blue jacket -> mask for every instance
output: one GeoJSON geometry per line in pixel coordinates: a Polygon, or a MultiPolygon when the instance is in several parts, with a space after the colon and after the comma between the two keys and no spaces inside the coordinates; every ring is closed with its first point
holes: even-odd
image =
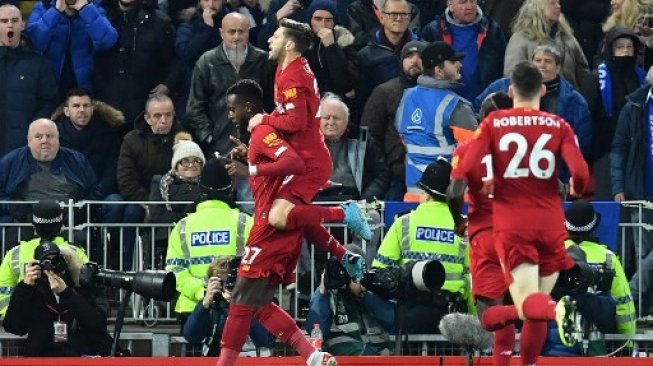
{"type": "MultiPolygon", "coordinates": [[[[582,95],[573,88],[572,84],[560,75],[560,82],[559,93],[557,101],[556,109],[553,113],[565,119],[570,125],[576,134],[580,148],[584,156],[587,160],[591,153],[592,145],[592,122],[588,104],[582,95]]],[[[511,82],[510,78],[506,77],[495,81],[486,88],[474,101],[474,109],[478,111],[482,102],[489,94],[500,91],[507,92],[511,82]]]]}
{"type": "MultiPolygon", "coordinates": [[[[93,169],[84,155],[74,150],[64,147],[60,147],[56,157],[51,163],[50,169],[54,173],[62,173],[69,179],[80,186],[83,191],[83,199],[97,200],[102,199],[96,176],[93,169]]],[[[21,184],[27,180],[31,174],[35,173],[41,170],[39,163],[34,159],[28,146],[25,146],[14,150],[3,156],[0,160],[0,201],[8,201],[13,199],[21,184]]],[[[6,207],[0,207],[0,222],[11,222],[11,217],[6,207]]]]}
{"type": "Polygon", "coordinates": [[[78,85],[90,91],[92,90],[92,76],[95,52],[105,50],[113,46],[118,41],[118,34],[106,17],[105,12],[100,5],[101,0],[92,0],[71,18],[56,9],[54,5],[56,0],[47,0],[42,2],[37,2],[32,11],[29,18],[26,33],[36,50],[45,55],[52,64],[58,81],[61,77],[68,48],[70,48],[71,62],[78,85]]]}
{"type": "MultiPolygon", "coordinates": [[[[228,314],[228,308],[220,306],[220,304],[216,303],[208,309],[205,308],[200,300],[197,304],[184,325],[182,332],[186,341],[192,344],[202,344],[208,336],[218,337],[217,344],[218,346],[228,314]],[[217,317],[217,326],[213,335],[211,335],[212,316],[217,317]]],[[[256,347],[270,347],[275,337],[255,319],[252,319],[249,331],[249,335],[256,347]]],[[[220,351],[212,344],[208,352],[220,351]]]]}
{"type": "Polygon", "coordinates": [[[645,176],[647,147],[647,124],[649,117],[647,103],[647,96],[651,87],[648,83],[626,97],[627,102],[620,113],[615,134],[612,143],[610,154],[610,172],[612,188],[612,194],[624,193],[627,200],[639,200],[653,197],[645,197],[645,176]]]}

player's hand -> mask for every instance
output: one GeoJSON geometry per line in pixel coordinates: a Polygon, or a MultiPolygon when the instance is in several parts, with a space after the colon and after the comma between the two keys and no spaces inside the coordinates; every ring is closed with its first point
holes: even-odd
{"type": "Polygon", "coordinates": [[[465,217],[461,215],[460,219],[456,220],[459,223],[455,224],[454,230],[454,233],[461,238],[466,236],[467,232],[467,221],[465,217]]]}
{"type": "Polygon", "coordinates": [[[331,45],[335,43],[335,39],[334,34],[332,29],[328,28],[324,27],[326,28],[322,28],[317,31],[317,35],[321,42],[325,47],[329,47],[331,45]]]}
{"type": "Polygon", "coordinates": [[[228,159],[228,163],[226,165],[225,163],[225,168],[230,176],[244,176],[248,177],[249,175],[249,167],[241,162],[236,160],[228,159]]]}
{"type": "Polygon", "coordinates": [[[621,202],[626,200],[625,195],[623,192],[619,192],[621,193],[617,193],[614,197],[614,201],[617,202],[621,202]]]}
{"type": "Polygon", "coordinates": [[[214,276],[209,278],[206,291],[205,290],[205,295],[202,301],[203,307],[207,309],[215,302],[215,295],[222,292],[222,286],[221,282],[219,278],[214,276]]]}
{"type": "Polygon", "coordinates": [[[363,257],[348,250],[347,250],[343,256],[342,260],[342,264],[347,271],[349,275],[354,281],[358,282],[362,280],[365,268],[365,261],[363,257]]]}
{"type": "Polygon", "coordinates": [[[28,285],[32,286],[36,285],[37,281],[42,276],[41,268],[38,261],[32,260],[26,264],[23,282],[28,285]]]}
{"type": "Polygon", "coordinates": [[[259,114],[261,113],[254,115],[249,121],[248,128],[248,130],[251,134],[251,132],[254,128],[262,123],[263,119],[263,114],[259,114]]]}
{"type": "Polygon", "coordinates": [[[289,0],[277,11],[276,16],[277,22],[284,18],[287,18],[294,14],[297,10],[302,8],[301,4],[300,4],[299,0],[289,0]]]}
{"type": "Polygon", "coordinates": [[[241,161],[241,162],[246,163],[247,161],[248,147],[241,141],[237,138],[233,136],[229,136],[229,139],[235,146],[229,153],[230,158],[241,161]]]}
{"type": "Polygon", "coordinates": [[[62,293],[67,287],[67,286],[64,280],[59,276],[53,272],[46,269],[45,273],[47,276],[50,287],[53,291],[54,293],[58,295],[62,293]]]}
{"type": "Polygon", "coordinates": [[[573,181],[573,177],[570,177],[569,182],[569,186],[568,193],[569,197],[574,198],[581,198],[582,194],[579,193],[575,190],[573,181]]]}
{"type": "Polygon", "coordinates": [[[481,194],[486,195],[490,198],[494,198],[494,179],[490,178],[483,180],[483,185],[480,191],[481,194]]]}

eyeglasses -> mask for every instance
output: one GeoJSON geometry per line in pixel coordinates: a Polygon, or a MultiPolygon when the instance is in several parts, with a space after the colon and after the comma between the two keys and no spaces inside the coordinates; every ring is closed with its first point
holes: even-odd
{"type": "Polygon", "coordinates": [[[384,14],[393,20],[404,19],[408,19],[411,15],[411,13],[397,13],[393,12],[389,13],[384,12],[383,14],[384,14]]]}
{"type": "Polygon", "coordinates": [[[202,166],[203,164],[202,160],[198,158],[192,159],[193,160],[185,158],[181,160],[180,159],[179,164],[182,166],[187,168],[193,166],[202,166]]]}

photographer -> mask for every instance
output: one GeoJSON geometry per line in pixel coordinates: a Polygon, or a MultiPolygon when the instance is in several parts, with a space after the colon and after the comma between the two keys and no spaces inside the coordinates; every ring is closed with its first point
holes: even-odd
{"type": "MultiPolygon", "coordinates": [[[[323,350],[335,356],[340,355],[391,355],[393,351],[393,344],[389,341],[388,333],[394,334],[395,306],[366,289],[362,284],[352,281],[343,266],[332,257],[327,263],[326,268],[321,277],[321,282],[319,287],[312,295],[309,306],[309,311],[306,322],[306,330],[310,334],[314,324],[319,324],[324,337],[323,350]]],[[[357,245],[346,245],[346,248],[356,254],[365,255],[357,245]]]]}
{"type": "Polygon", "coordinates": [[[32,207],[32,219],[33,227],[37,237],[27,242],[23,242],[7,251],[0,266],[0,316],[4,316],[6,312],[10,297],[17,284],[24,279],[25,275],[26,264],[35,258],[35,250],[42,241],[51,241],[60,248],[68,248],[75,253],[81,263],[88,263],[88,257],[83,249],[66,242],[62,236],[61,231],[63,223],[63,213],[62,209],[56,201],[50,200],[45,200],[39,202],[32,207]]]}
{"type": "Polygon", "coordinates": [[[558,356],[578,355],[585,353],[592,355],[605,355],[607,351],[602,337],[596,337],[596,330],[602,333],[634,334],[636,332],[635,309],[628,282],[617,256],[603,245],[597,242],[597,238],[592,235],[600,221],[600,214],[596,213],[590,203],[584,200],[575,200],[567,210],[565,223],[570,236],[565,244],[571,256],[577,264],[577,268],[587,268],[578,272],[577,281],[566,281],[569,273],[562,273],[553,292],[553,297],[569,296],[575,302],[576,310],[589,326],[581,330],[583,338],[589,338],[589,348],[583,351],[578,343],[573,347],[564,347],[560,341],[556,324],[550,321],[547,341],[541,353],[545,355],[558,356]]]}
{"type": "MultiPolygon", "coordinates": [[[[183,335],[187,342],[194,344],[202,344],[202,356],[217,356],[220,352],[220,342],[225,322],[228,315],[229,304],[231,300],[231,292],[235,283],[237,267],[240,257],[221,256],[217,258],[210,264],[207,272],[208,284],[203,299],[195,307],[183,327],[183,335]]],[[[271,347],[275,337],[266,330],[255,318],[254,318],[250,326],[249,336],[256,347],[271,347]]]]}
{"type": "Polygon", "coordinates": [[[446,280],[441,290],[434,292],[421,292],[402,301],[406,311],[402,312],[402,330],[408,333],[427,334],[439,333],[438,324],[443,316],[453,311],[466,312],[474,309],[471,300],[469,284],[469,253],[467,245],[454,235],[454,222],[449,212],[445,196],[450,180],[451,166],[445,159],[439,159],[428,165],[417,185],[422,189],[420,193],[420,205],[413,211],[396,219],[388,231],[371,266],[381,268],[400,265],[419,260],[435,260],[442,264],[446,273],[446,280]]]}
{"type": "Polygon", "coordinates": [[[34,252],[34,259],[26,263],[23,281],[18,283],[11,297],[4,321],[4,328],[9,332],[21,336],[27,334],[27,338],[24,356],[30,357],[77,356],[109,356],[112,340],[107,331],[107,302],[98,305],[94,287],[79,287],[79,275],[82,264],[72,247],[60,247],[55,243],[43,240],[34,252]]]}

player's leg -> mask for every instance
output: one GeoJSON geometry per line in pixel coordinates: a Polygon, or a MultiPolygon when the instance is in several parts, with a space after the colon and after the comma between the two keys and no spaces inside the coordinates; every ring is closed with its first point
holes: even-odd
{"type": "Polygon", "coordinates": [[[341,222],[345,219],[344,210],[340,207],[305,205],[301,204],[297,205],[289,200],[284,198],[278,198],[274,200],[268,215],[268,220],[269,224],[279,230],[291,230],[320,224],[326,222],[341,222]]]}
{"type": "MultiPolygon", "coordinates": [[[[489,330],[494,332],[493,357],[493,366],[509,366],[515,344],[515,331],[514,320],[511,323],[503,324],[500,328],[489,330]]],[[[477,316],[481,319],[481,323],[486,330],[488,330],[483,323],[482,319],[485,312],[499,306],[504,306],[503,297],[496,299],[492,299],[482,296],[476,296],[476,302],[477,316]]],[[[517,319],[516,309],[514,319],[517,319]]],[[[510,307],[514,309],[514,305],[510,307]]]]}
{"type": "Polygon", "coordinates": [[[349,251],[345,247],[341,245],[336,238],[332,236],[330,232],[320,225],[316,225],[304,228],[304,236],[307,240],[320,249],[329,253],[334,256],[343,264],[349,275],[357,281],[363,278],[365,267],[365,262],[364,258],[349,251]]]}

